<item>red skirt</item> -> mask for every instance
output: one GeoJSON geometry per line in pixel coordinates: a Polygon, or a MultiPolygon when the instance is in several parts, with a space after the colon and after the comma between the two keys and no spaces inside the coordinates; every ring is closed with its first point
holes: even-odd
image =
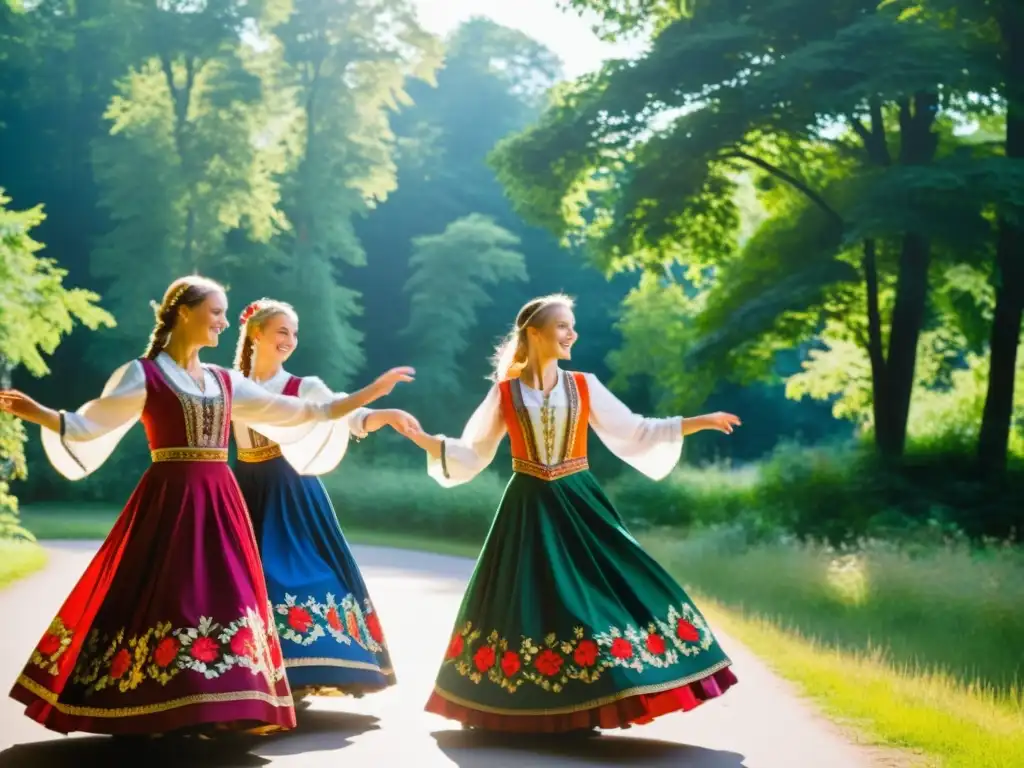
{"type": "Polygon", "coordinates": [[[153,464],[145,474],[107,538],[36,647],[10,695],[26,706],[26,715],[53,731],[110,734],[158,733],[204,725],[285,728],[295,727],[295,711],[281,656],[251,522],[233,474],[225,462],[167,462],[153,464]]]}
{"type": "Polygon", "coordinates": [[[706,701],[720,696],[739,681],[730,668],[724,668],[701,680],[662,692],[628,696],[610,703],[571,713],[536,715],[515,715],[486,712],[451,701],[435,691],[429,696],[426,711],[460,722],[468,727],[501,732],[542,733],[560,733],[597,728],[604,729],[617,729],[646,724],[661,716],[675,712],[685,712],[696,708],[706,701]]]}

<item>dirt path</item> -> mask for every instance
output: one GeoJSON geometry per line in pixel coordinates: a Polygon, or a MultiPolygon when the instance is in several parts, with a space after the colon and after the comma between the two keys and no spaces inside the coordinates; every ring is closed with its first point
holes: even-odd
{"type": "MultiPolygon", "coordinates": [[[[741,645],[718,633],[734,662],[740,684],[721,699],[688,714],[664,717],[649,725],[584,740],[518,739],[511,741],[459,730],[458,725],[422,711],[473,563],[465,559],[371,547],[354,548],[386,628],[400,683],[389,691],[362,699],[319,699],[300,715],[300,728],[291,734],[257,740],[248,753],[203,746],[194,754],[165,754],[155,746],[125,754],[108,738],[52,734],[23,716],[21,707],[8,697],[0,702],[0,767],[46,768],[87,765],[94,757],[109,765],[174,765],[178,768],[219,768],[268,765],[299,768],[402,765],[489,768],[582,765],[681,766],[692,768],[866,768],[880,764],[869,751],[852,745],[741,645]]],[[[0,644],[0,680],[6,692],[59,606],[98,546],[98,542],[47,542],[52,560],[47,568],[0,593],[0,613],[4,618],[0,644]]]]}

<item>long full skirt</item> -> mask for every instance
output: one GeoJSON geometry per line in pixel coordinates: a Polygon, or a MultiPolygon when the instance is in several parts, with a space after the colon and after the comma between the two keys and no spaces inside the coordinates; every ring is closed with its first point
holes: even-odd
{"type": "Polygon", "coordinates": [[[280,645],[270,619],[269,603],[252,526],[235,478],[227,464],[207,462],[154,463],[145,474],[109,534],[36,647],[10,694],[26,706],[26,715],[54,731],[111,734],[161,733],[199,726],[294,728],[296,713],[282,663],[280,645]]]}
{"type": "Polygon", "coordinates": [[[236,472],[255,525],[266,581],[281,642],[288,679],[295,693],[359,696],[387,688],[396,682],[381,622],[324,487],[317,477],[299,475],[282,457],[256,463],[239,463],[236,472]]]}
{"type": "Polygon", "coordinates": [[[639,545],[627,531],[620,516],[588,471],[548,482],[518,473],[510,480],[467,589],[426,710],[470,726],[502,731],[547,732],[623,727],[645,723],[668,712],[689,710],[723,693],[737,681],[726,656],[704,618],[683,589],[639,545]]]}

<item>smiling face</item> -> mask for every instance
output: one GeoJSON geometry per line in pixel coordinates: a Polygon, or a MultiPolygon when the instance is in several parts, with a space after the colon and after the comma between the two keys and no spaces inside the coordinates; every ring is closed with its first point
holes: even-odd
{"type": "Polygon", "coordinates": [[[570,360],[572,348],[578,338],[575,328],[575,318],[571,308],[562,304],[556,304],[543,310],[543,322],[537,327],[530,326],[527,331],[532,352],[542,359],[570,360]]]}
{"type": "Polygon", "coordinates": [[[298,344],[298,320],[290,314],[282,311],[272,315],[259,327],[252,334],[254,353],[261,361],[272,361],[279,365],[284,363],[294,352],[298,344]]]}
{"type": "Polygon", "coordinates": [[[179,315],[174,327],[174,334],[181,333],[189,343],[201,347],[214,347],[218,345],[221,333],[229,327],[227,317],[228,301],[223,291],[216,290],[210,292],[198,303],[193,306],[182,305],[179,309],[179,315]]]}

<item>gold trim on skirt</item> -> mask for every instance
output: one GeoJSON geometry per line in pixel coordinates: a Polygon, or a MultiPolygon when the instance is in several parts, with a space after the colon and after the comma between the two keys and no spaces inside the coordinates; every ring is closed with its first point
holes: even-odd
{"type": "Polygon", "coordinates": [[[150,451],[153,463],[172,462],[227,462],[228,456],[228,450],[219,448],[202,448],[181,447],[177,448],[163,448],[150,451]]]}
{"type": "Polygon", "coordinates": [[[240,462],[251,463],[258,463],[268,461],[282,456],[280,445],[274,444],[268,446],[244,449],[238,448],[237,453],[237,457],[240,462]]]}
{"type": "Polygon", "coordinates": [[[546,481],[556,480],[589,469],[588,457],[580,457],[567,460],[555,465],[549,466],[521,459],[513,459],[513,472],[524,474],[546,481]]]}

